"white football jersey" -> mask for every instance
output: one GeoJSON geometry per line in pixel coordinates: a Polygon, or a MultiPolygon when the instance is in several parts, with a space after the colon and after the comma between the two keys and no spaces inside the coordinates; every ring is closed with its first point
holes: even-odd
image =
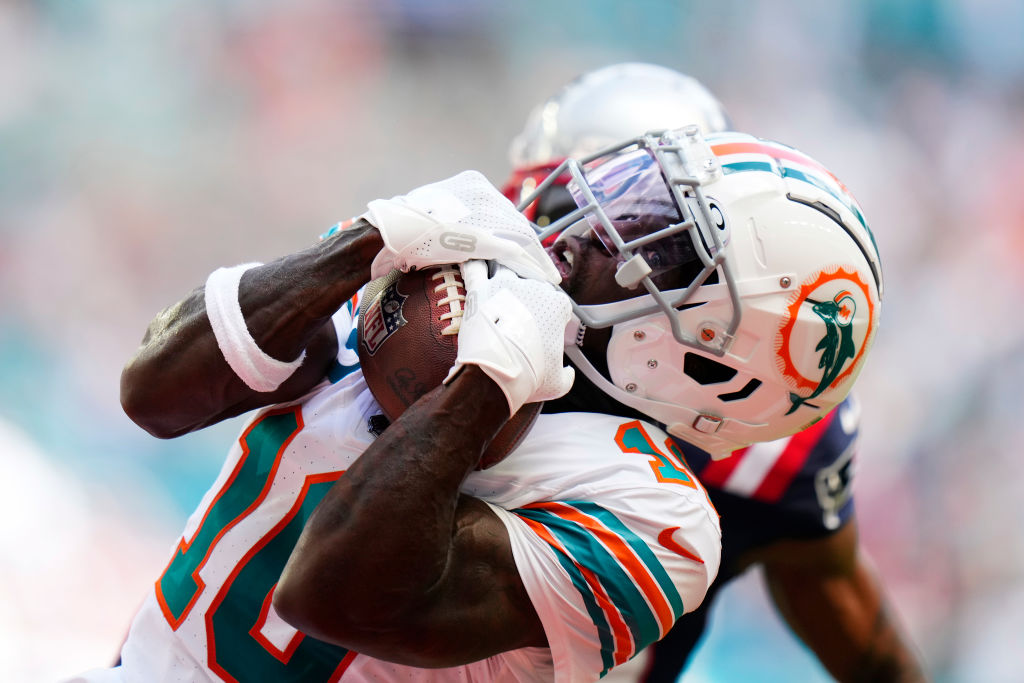
{"type": "Polygon", "coordinates": [[[490,469],[470,474],[462,490],[487,502],[508,528],[516,564],[546,632],[549,647],[516,649],[472,664],[444,669],[420,669],[383,662],[306,636],[279,619],[271,603],[274,587],[306,520],[327,491],[375,438],[368,428],[368,419],[381,413],[359,373],[351,328],[353,303],[335,317],[342,348],[330,378],[299,402],[262,409],[245,424],[219,475],[187,523],[167,565],[134,620],[117,668],[87,672],[73,682],[118,681],[148,683],[163,681],[300,681],[314,683],[333,681],[592,681],[664,635],[679,616],[697,607],[718,570],[721,537],[716,512],[663,431],[640,421],[587,413],[542,415],[512,455],[490,469]]]}

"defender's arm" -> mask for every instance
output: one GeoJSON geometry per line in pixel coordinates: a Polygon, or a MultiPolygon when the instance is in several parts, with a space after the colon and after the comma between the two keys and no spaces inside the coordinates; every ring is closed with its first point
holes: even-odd
{"type": "Polygon", "coordinates": [[[858,546],[856,521],[851,519],[840,531],[828,537],[809,541],[793,541],[776,544],[763,560],[766,582],[777,607],[795,633],[813,650],[822,664],[838,681],[849,682],[883,681],[905,683],[926,681],[925,675],[912,646],[902,633],[887,603],[881,583],[858,546]]]}

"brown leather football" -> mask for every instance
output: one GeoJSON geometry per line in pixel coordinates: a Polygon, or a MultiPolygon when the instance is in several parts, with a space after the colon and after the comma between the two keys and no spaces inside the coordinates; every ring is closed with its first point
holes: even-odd
{"type": "MultiPolygon", "coordinates": [[[[459,327],[466,295],[458,266],[440,266],[406,273],[396,270],[366,285],[359,307],[358,328],[358,356],[366,383],[388,419],[394,421],[418,398],[442,383],[456,359],[459,327]]],[[[535,422],[543,403],[531,403],[523,406],[496,435],[482,457],[477,469],[485,469],[501,461],[516,447],[535,422]]]]}

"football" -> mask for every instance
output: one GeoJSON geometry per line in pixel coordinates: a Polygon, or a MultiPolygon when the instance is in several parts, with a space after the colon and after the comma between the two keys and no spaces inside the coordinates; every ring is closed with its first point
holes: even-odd
{"type": "MultiPolygon", "coordinates": [[[[456,359],[459,328],[466,294],[458,266],[449,265],[403,273],[397,270],[367,284],[359,305],[358,324],[358,354],[365,381],[389,421],[395,421],[408,406],[443,381],[456,359]]],[[[481,458],[478,469],[486,469],[501,461],[515,448],[533,425],[543,404],[533,403],[522,407],[497,434],[481,458]]]]}

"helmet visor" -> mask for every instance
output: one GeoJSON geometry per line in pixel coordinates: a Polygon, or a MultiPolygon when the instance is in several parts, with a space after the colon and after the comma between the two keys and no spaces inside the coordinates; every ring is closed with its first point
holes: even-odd
{"type": "MultiPolygon", "coordinates": [[[[612,255],[622,262],[637,254],[643,257],[655,275],[698,259],[688,227],[692,225],[682,215],[663,176],[661,166],[648,149],[634,149],[599,158],[583,167],[583,175],[588,189],[608,220],[604,222],[596,212],[587,213],[587,219],[595,235],[612,255]]],[[[593,203],[576,180],[568,183],[568,189],[579,208],[585,208],[593,203]]]]}
{"type": "MultiPolygon", "coordinates": [[[[519,207],[525,217],[542,229],[546,227],[577,208],[566,187],[570,177],[569,173],[563,171],[560,161],[515,169],[503,187],[503,195],[518,205],[528,198],[532,198],[527,205],[519,207]],[[538,194],[534,190],[550,175],[557,172],[558,176],[544,191],[538,194]]],[[[544,239],[544,246],[550,246],[555,242],[560,233],[554,233],[544,239]]]]}

